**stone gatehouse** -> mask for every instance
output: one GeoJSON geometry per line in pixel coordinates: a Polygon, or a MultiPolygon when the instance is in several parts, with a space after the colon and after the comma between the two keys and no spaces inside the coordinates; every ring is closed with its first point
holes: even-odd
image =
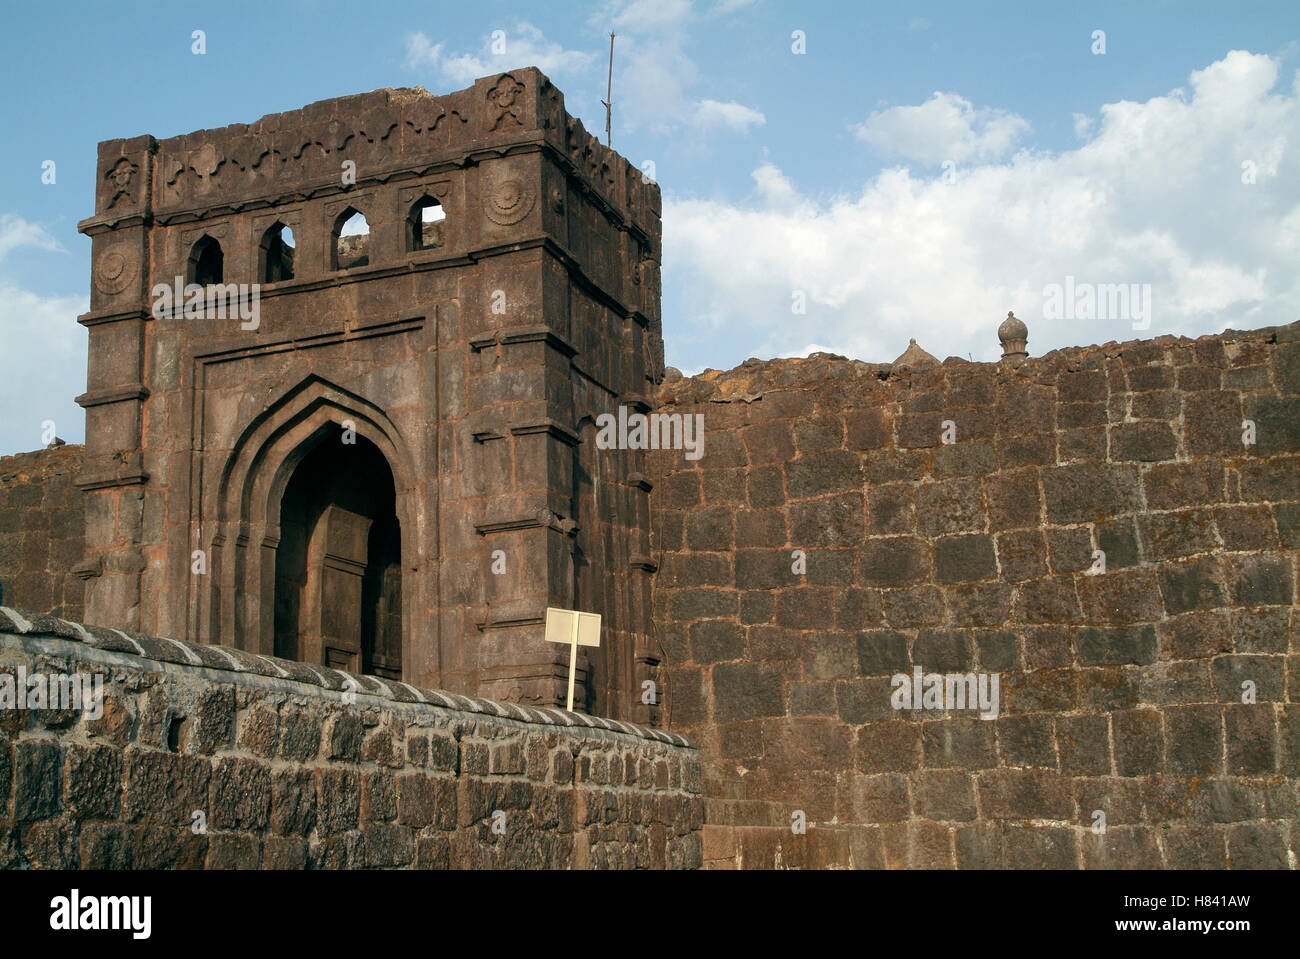
{"type": "Polygon", "coordinates": [[[601,608],[606,641],[581,662],[586,708],[606,716],[650,718],[634,695],[656,662],[649,644],[649,503],[642,453],[595,451],[593,420],[621,404],[644,408],[662,373],[658,278],[660,255],[659,191],[566,114],[560,92],[532,69],[488,78],[446,97],[406,88],[341,98],[241,125],[161,140],[146,136],[100,144],[96,214],[79,225],[93,241],[92,310],[80,319],[90,336],[85,464],[78,485],[86,492],[85,618],[494,698],[546,705],[562,702],[568,665],[562,649],[540,641],[546,606],[601,608]]]}

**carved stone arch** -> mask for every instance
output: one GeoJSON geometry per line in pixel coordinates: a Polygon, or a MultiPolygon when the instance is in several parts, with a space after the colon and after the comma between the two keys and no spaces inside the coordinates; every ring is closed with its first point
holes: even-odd
{"type": "MultiPolygon", "coordinates": [[[[397,519],[401,529],[401,567],[408,575],[419,571],[423,549],[413,460],[404,438],[382,409],[360,396],[314,375],[303,380],[249,424],[234,445],[226,461],[208,514],[218,516],[210,563],[209,587],[200,598],[199,619],[213,639],[266,655],[274,652],[274,602],[275,558],[280,539],[280,503],[290,479],[303,460],[321,444],[349,429],[376,446],[392,473],[397,519]]],[[[409,662],[416,591],[407,589],[402,596],[402,661],[409,662]]]]}

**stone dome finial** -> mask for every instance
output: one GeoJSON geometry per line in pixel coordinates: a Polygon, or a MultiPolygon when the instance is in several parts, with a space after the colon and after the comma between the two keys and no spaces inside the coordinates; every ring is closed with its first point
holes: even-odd
{"type": "Polygon", "coordinates": [[[898,367],[926,368],[940,366],[940,362],[917,344],[915,338],[911,338],[907,349],[896,359],[892,365],[898,367]]]}
{"type": "Polygon", "coordinates": [[[1021,365],[1028,355],[1026,350],[1028,333],[1027,326],[1009,310],[1007,317],[998,328],[998,335],[1003,349],[1002,358],[1008,362],[1014,367],[1021,365]]]}

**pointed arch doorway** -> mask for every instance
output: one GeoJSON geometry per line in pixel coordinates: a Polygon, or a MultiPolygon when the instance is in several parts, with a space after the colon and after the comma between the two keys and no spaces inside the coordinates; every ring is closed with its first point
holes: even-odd
{"type": "Polygon", "coordinates": [[[402,596],[401,529],[397,518],[394,476],[381,450],[363,436],[330,432],[298,463],[285,486],[280,505],[280,536],[274,560],[274,654],[285,658],[398,680],[402,677],[402,596]]]}
{"type": "MultiPolygon", "coordinates": [[[[359,572],[363,593],[357,618],[368,632],[347,631],[336,655],[361,652],[360,671],[393,677],[399,662],[403,680],[435,688],[439,681],[440,651],[436,642],[413,646],[417,611],[437,595],[436,579],[428,574],[436,565],[423,562],[420,489],[411,455],[399,430],[382,410],[363,397],[313,374],[308,376],[249,423],[231,451],[221,454],[221,474],[199,496],[216,527],[209,541],[209,577],[191,577],[193,632],[207,642],[224,643],[267,656],[286,650],[297,660],[318,648],[322,665],[328,653],[327,634],[312,626],[318,605],[335,603],[325,570],[359,572]],[[366,546],[341,555],[332,545],[347,527],[368,521],[366,546]],[[286,501],[297,522],[281,565],[281,510],[286,501]],[[305,593],[309,556],[315,558],[319,587],[305,593]],[[401,556],[399,565],[375,560],[392,552],[401,556]],[[386,506],[395,485],[395,520],[386,506]],[[285,497],[289,485],[296,478],[294,494],[285,497]]],[[[436,500],[422,509],[436,516],[436,500]]]]}

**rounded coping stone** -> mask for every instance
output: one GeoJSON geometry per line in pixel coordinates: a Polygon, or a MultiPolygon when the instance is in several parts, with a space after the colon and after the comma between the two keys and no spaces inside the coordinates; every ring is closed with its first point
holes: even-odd
{"type": "Polygon", "coordinates": [[[446,691],[423,689],[401,681],[391,681],[391,685],[371,676],[359,676],[334,669],[214,644],[199,644],[167,637],[154,637],[130,631],[85,625],[53,616],[0,606],[0,634],[56,638],[107,651],[194,668],[203,668],[311,683],[302,677],[304,669],[318,680],[313,684],[330,691],[348,690],[347,680],[352,678],[358,692],[401,703],[416,703],[460,711],[495,716],[531,724],[586,728],[608,731],[689,749],[696,748],[682,735],[622,721],[563,710],[470,697],[446,691]]]}

